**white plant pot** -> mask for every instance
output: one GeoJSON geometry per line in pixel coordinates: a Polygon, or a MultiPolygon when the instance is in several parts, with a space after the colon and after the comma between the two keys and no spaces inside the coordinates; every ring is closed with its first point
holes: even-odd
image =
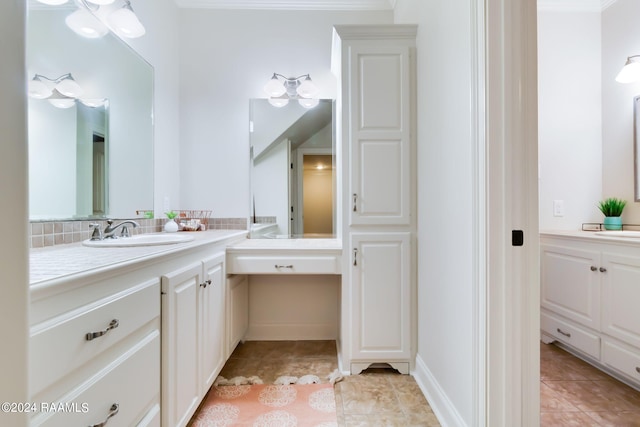
{"type": "Polygon", "coordinates": [[[169,219],[165,224],[164,227],[164,231],[167,232],[177,232],[178,230],[178,225],[173,219],[169,219]]]}

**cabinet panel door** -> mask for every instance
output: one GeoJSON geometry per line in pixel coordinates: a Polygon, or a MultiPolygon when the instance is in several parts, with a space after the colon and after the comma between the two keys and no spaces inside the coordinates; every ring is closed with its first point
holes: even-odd
{"type": "Polygon", "coordinates": [[[612,254],[604,252],[602,256],[603,266],[606,270],[602,275],[602,331],[640,349],[640,259],[612,254]]]}
{"type": "Polygon", "coordinates": [[[227,347],[226,358],[230,356],[238,344],[244,337],[248,329],[249,321],[249,298],[248,279],[246,275],[236,275],[227,279],[227,289],[228,293],[227,298],[227,318],[229,322],[227,326],[227,347]]]}
{"type": "Polygon", "coordinates": [[[201,382],[200,389],[203,396],[213,383],[224,363],[224,338],[225,318],[224,295],[224,264],[225,254],[221,253],[202,261],[205,280],[199,287],[198,309],[199,315],[199,346],[200,368],[199,378],[201,382]]]}
{"type": "Polygon", "coordinates": [[[350,138],[351,171],[350,185],[352,201],[350,223],[368,225],[383,224],[410,225],[411,190],[410,145],[410,83],[409,48],[405,46],[367,48],[354,45],[350,51],[350,100],[351,133],[350,138]]]}
{"type": "Polygon", "coordinates": [[[202,281],[202,263],[194,263],[184,268],[166,275],[162,276],[162,287],[163,291],[162,310],[162,413],[163,425],[172,426],[185,426],[196,409],[200,400],[198,370],[197,343],[197,300],[199,285],[202,281]]]}
{"type": "Polygon", "coordinates": [[[353,358],[359,360],[371,360],[382,362],[389,360],[401,360],[410,358],[410,270],[410,232],[400,233],[352,233],[352,264],[351,275],[353,306],[353,358]]]}
{"type": "Polygon", "coordinates": [[[600,324],[600,281],[602,274],[599,270],[600,264],[600,253],[596,251],[583,250],[563,246],[541,245],[541,306],[553,311],[592,329],[599,330],[600,324]]]}

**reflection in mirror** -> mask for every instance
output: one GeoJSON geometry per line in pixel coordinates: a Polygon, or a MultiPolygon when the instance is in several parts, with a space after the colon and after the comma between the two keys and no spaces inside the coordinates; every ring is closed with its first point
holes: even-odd
{"type": "Polygon", "coordinates": [[[251,99],[250,104],[251,117],[250,121],[252,208],[252,226],[251,237],[281,238],[334,237],[336,220],[335,131],[333,125],[333,100],[321,100],[315,108],[307,109],[293,101],[281,108],[272,106],[266,99],[251,99]]]}
{"type": "MultiPolygon", "coordinates": [[[[152,113],[153,91],[153,68],[119,38],[110,33],[99,39],[88,39],[75,34],[65,23],[65,17],[75,10],[76,6],[46,6],[30,0],[27,24],[27,70],[29,80],[36,75],[46,76],[51,79],[70,73],[83,92],[77,100],[71,99],[71,108],[56,108],[46,99],[29,98],[28,109],[29,153],[29,195],[31,220],[61,220],[91,218],[134,218],[137,210],[153,210],[153,132],[152,113]]],[[[45,86],[54,86],[54,82],[43,79],[45,86]]]]}
{"type": "Polygon", "coordinates": [[[634,98],[634,166],[634,198],[636,202],[640,202],[640,170],[639,172],[640,164],[640,99],[640,95],[635,97],[634,98]]]}
{"type": "Polygon", "coordinates": [[[90,107],[79,101],[73,107],[62,109],[36,99],[29,99],[29,120],[37,125],[30,128],[29,156],[30,160],[29,177],[30,215],[32,219],[88,217],[104,217],[108,212],[108,105],[108,101],[93,102],[88,104],[102,104],[95,107],[90,107]],[[55,179],[51,178],[52,173],[42,173],[55,170],[55,179]],[[64,188],[70,191],[60,191],[64,188]]]}

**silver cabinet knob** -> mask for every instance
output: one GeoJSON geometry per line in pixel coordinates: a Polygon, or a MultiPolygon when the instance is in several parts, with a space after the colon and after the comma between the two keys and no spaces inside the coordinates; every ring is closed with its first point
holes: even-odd
{"type": "Polygon", "coordinates": [[[606,273],[607,269],[603,267],[601,267],[600,266],[599,271],[604,273],[605,271],[606,273]]]}
{"type": "Polygon", "coordinates": [[[599,269],[595,266],[591,266],[590,269],[590,270],[595,272],[596,271],[599,269]]]}

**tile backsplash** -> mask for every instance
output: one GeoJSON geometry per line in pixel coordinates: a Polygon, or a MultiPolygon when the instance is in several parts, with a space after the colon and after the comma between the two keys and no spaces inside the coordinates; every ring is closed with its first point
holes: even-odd
{"type": "MultiPolygon", "coordinates": [[[[88,224],[99,223],[102,230],[106,225],[106,220],[79,220],[77,221],[37,221],[31,222],[30,233],[30,248],[39,248],[63,244],[76,243],[90,238],[92,231],[88,224]]],[[[208,218],[208,229],[234,229],[247,230],[248,218],[208,218]]],[[[132,218],[141,226],[136,228],[129,227],[131,234],[140,234],[161,232],[167,219],[162,218],[150,219],[132,218]]],[[[116,224],[120,222],[124,219],[115,219],[116,224]]]]}

